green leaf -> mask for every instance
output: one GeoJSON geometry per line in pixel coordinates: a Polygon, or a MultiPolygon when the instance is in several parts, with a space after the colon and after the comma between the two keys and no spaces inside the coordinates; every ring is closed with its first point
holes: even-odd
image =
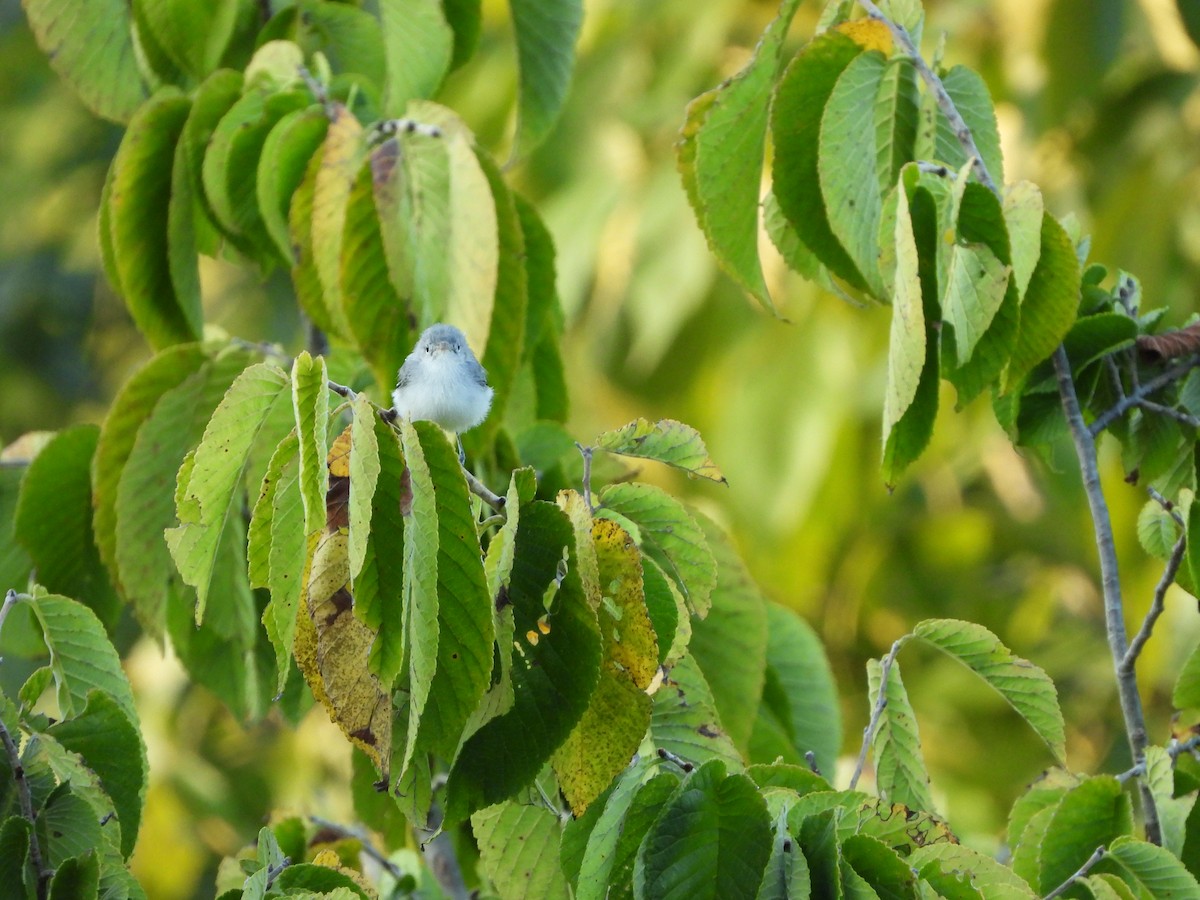
{"type": "Polygon", "coordinates": [[[379,7],[383,36],[387,76],[384,88],[383,112],[385,116],[393,118],[403,115],[408,100],[433,97],[450,68],[454,47],[454,33],[446,19],[441,2],[437,0],[381,0],[379,7]]]}
{"type": "Polygon", "coordinates": [[[1075,320],[1079,297],[1080,269],[1073,243],[1064,229],[1052,215],[1045,214],[1042,221],[1040,255],[1027,290],[1021,302],[1019,331],[1008,368],[1005,373],[1004,391],[1011,390],[1040,362],[1050,356],[1069,331],[1075,320]]]}
{"type": "MultiPolygon", "coordinates": [[[[312,260],[323,296],[322,301],[335,335],[345,336],[350,333],[348,317],[343,306],[341,291],[341,262],[349,198],[364,159],[365,143],[363,128],[351,112],[339,104],[334,104],[313,183],[310,229],[312,260]]],[[[322,4],[322,8],[331,8],[329,4],[322,4]]]]}
{"type": "Polygon", "coordinates": [[[49,900],[95,900],[98,894],[100,873],[98,855],[93,851],[88,851],[81,855],[67,859],[58,867],[50,883],[49,900]]]}
{"type": "MultiPolygon", "coordinates": [[[[201,251],[214,256],[218,251],[216,235],[211,231],[220,227],[205,193],[203,174],[204,158],[214,131],[221,120],[242,95],[244,80],[241,72],[222,68],[211,74],[194,92],[193,103],[179,140],[191,182],[190,195],[204,215],[197,218],[197,241],[201,251]]],[[[243,242],[226,233],[220,233],[241,251],[250,249],[243,242]]]]}
{"type": "MultiPolygon", "coordinates": [[[[430,687],[429,702],[420,721],[419,743],[447,761],[455,759],[466,724],[486,691],[492,670],[494,636],[491,606],[469,493],[457,452],[440,428],[426,421],[401,425],[405,456],[412,470],[415,457],[410,428],[420,440],[421,455],[428,466],[436,503],[437,540],[436,671],[430,687]]],[[[416,692],[417,673],[414,669],[410,683],[416,692]]],[[[421,490],[414,473],[413,491],[421,490]]]]}
{"type": "Polygon", "coordinates": [[[1059,763],[1065,762],[1065,727],[1054,684],[1042,669],[1026,660],[1016,656],[992,633],[982,626],[958,620],[933,619],[920,622],[913,631],[913,635],[931,644],[964,664],[1000,693],[1029,724],[1050,749],[1059,763]]]}
{"type": "Polygon", "coordinates": [[[603,433],[596,438],[596,446],[611,453],[628,456],[653,459],[681,469],[692,475],[720,483],[728,482],[708,454],[702,437],[694,428],[676,420],[666,419],[651,422],[643,418],[639,418],[621,428],[603,433]]]}
{"type": "Polygon", "coordinates": [[[802,242],[830,271],[854,286],[865,289],[867,283],[832,229],[819,183],[818,166],[819,144],[822,116],[840,75],[863,51],[861,46],[837,31],[829,30],[816,37],[790,63],[776,90],[772,105],[771,129],[775,151],[772,170],[773,191],[780,208],[802,242]]]}
{"type": "Polygon", "coordinates": [[[300,451],[299,464],[299,481],[305,516],[305,533],[310,535],[322,529],[326,522],[325,496],[328,489],[328,470],[326,464],[328,441],[328,379],[324,357],[314,359],[303,351],[294,361],[291,375],[293,408],[300,451]]]}
{"type": "MultiPolygon", "coordinates": [[[[1180,671],[1172,694],[1172,704],[1175,708],[1180,710],[1200,707],[1200,644],[1190,654],[1180,671]]],[[[1194,580],[1192,584],[1200,584],[1194,580]]]]}
{"type": "Polygon", "coordinates": [[[408,300],[398,294],[390,281],[373,186],[374,179],[386,177],[379,168],[381,157],[378,151],[370,157],[370,164],[360,170],[348,201],[343,238],[340,294],[350,330],[379,387],[387,395],[395,385],[398,371],[413,340],[409,325],[410,307],[408,300]]]}
{"type": "MultiPolygon", "coordinates": [[[[1002,154],[994,109],[985,83],[977,72],[958,64],[941,76],[945,89],[969,128],[985,165],[995,184],[999,186],[1005,184],[1002,154]]],[[[932,148],[918,148],[918,158],[940,161],[956,171],[968,161],[966,153],[941,111],[937,109],[936,146],[932,148]]]]}
{"type": "Polygon", "coordinates": [[[638,533],[634,535],[644,553],[661,567],[681,591],[693,613],[701,617],[706,614],[710,605],[710,596],[717,580],[716,564],[700,526],[681,503],[657,487],[638,483],[608,485],[599,492],[596,517],[607,517],[611,514],[627,519],[636,526],[638,533]]]}
{"type": "MultiPolygon", "coordinates": [[[[202,164],[202,177],[205,195],[220,227],[244,245],[254,248],[255,257],[265,262],[276,258],[276,248],[266,229],[259,207],[256,179],[264,143],[274,126],[288,114],[302,110],[310,101],[304,93],[295,91],[270,95],[259,89],[251,89],[236,102],[221,119],[215,128],[202,164]]],[[[290,252],[282,258],[292,258],[290,252]]]]}
{"type": "Polygon", "coordinates": [[[884,400],[883,439],[886,446],[892,431],[916,399],[927,355],[926,330],[917,244],[914,236],[908,196],[901,185],[894,191],[896,211],[894,235],[881,235],[881,239],[891,239],[894,245],[895,265],[894,275],[885,276],[892,285],[892,316],[889,342],[887,387],[884,400]]]}
{"type": "Polygon", "coordinates": [[[896,184],[903,167],[916,158],[914,154],[918,120],[919,100],[916,69],[910,60],[900,57],[889,60],[881,81],[874,107],[876,162],[875,167],[880,195],[885,196],[896,184]]]}
{"type": "Polygon", "coordinates": [[[810,875],[806,858],[796,845],[787,827],[787,816],[784,810],[776,820],[771,851],[757,895],[756,900],[784,900],[811,896],[811,887],[810,875]]]}
{"type": "Polygon", "coordinates": [[[282,692],[287,677],[303,583],[301,575],[307,558],[307,543],[304,527],[303,504],[299,489],[298,441],[293,431],[279,445],[268,466],[259,500],[254,509],[250,527],[249,549],[251,570],[257,565],[260,573],[265,562],[265,583],[251,575],[251,587],[268,587],[271,598],[262,614],[262,622],[276,653],[277,691],[282,692]],[[265,543],[265,557],[253,562],[257,543],[254,537],[256,523],[265,533],[258,540],[265,543]]]}
{"type": "Polygon", "coordinates": [[[1099,872],[1109,871],[1117,874],[1142,895],[1155,898],[1180,898],[1200,896],[1200,884],[1176,857],[1164,848],[1123,835],[1112,841],[1108,846],[1108,854],[1092,871],[1099,872]]]}
{"type": "Polygon", "coordinates": [[[380,472],[371,502],[371,530],[362,569],[353,586],[355,615],[376,632],[370,659],[371,670],[379,677],[381,684],[392,684],[404,666],[404,622],[405,570],[404,519],[405,467],[398,436],[393,428],[376,416],[374,425],[380,472]]]}
{"type": "Polygon", "coordinates": [[[877,896],[898,898],[915,897],[915,878],[911,867],[897,852],[875,837],[863,834],[852,834],[841,843],[841,867],[844,875],[849,867],[877,896]]]}
{"type": "Polygon", "coordinates": [[[647,835],[638,854],[634,877],[636,896],[680,900],[688,898],[755,898],[772,845],[771,826],[765,803],[750,779],[740,774],[727,775],[723,762],[714,759],[694,771],[663,809],[647,835]]]}
{"type": "Polygon", "coordinates": [[[543,140],[555,123],[565,101],[575,59],[575,47],[583,17],[582,0],[509,0],[516,38],[519,76],[518,103],[518,129],[512,155],[527,155],[543,140]]]}
{"type": "Polygon", "coordinates": [[[1041,229],[1044,216],[1044,205],[1042,196],[1037,186],[1027,181],[1022,181],[1004,188],[1003,213],[1011,243],[1012,253],[1013,280],[1017,287],[1020,298],[1024,297],[1041,253],[1041,229]]]}
{"type": "Polygon", "coordinates": [[[1186,826],[1197,799],[1196,791],[1176,797],[1176,780],[1173,760],[1166,750],[1157,746],[1148,746],[1145,751],[1146,774],[1145,781],[1154,796],[1162,835],[1162,845],[1177,857],[1182,857],[1186,836],[1186,826]]]}
{"type": "Polygon", "coordinates": [[[328,140],[327,132],[320,150],[314,153],[308,163],[301,181],[292,196],[288,216],[288,231],[291,246],[292,278],[299,307],[312,320],[314,325],[327,334],[343,335],[343,324],[333,319],[333,303],[337,297],[327,297],[316,266],[312,228],[314,195],[317,176],[322,167],[324,141],[328,140]]]}
{"type": "MultiPolygon", "coordinates": [[[[577,900],[604,900],[609,884],[609,877],[615,863],[618,844],[628,826],[628,814],[636,796],[643,786],[643,780],[648,774],[648,763],[642,763],[633,765],[615,781],[614,788],[588,809],[588,813],[567,823],[561,843],[562,867],[575,888],[577,900]],[[572,852],[572,840],[585,824],[588,828],[586,835],[578,834],[582,844],[578,849],[578,858],[573,862],[568,858],[572,852]]],[[[678,783],[673,776],[663,775],[665,781],[678,783]]]]}
{"type": "Polygon", "coordinates": [[[164,610],[170,595],[180,593],[176,571],[163,536],[165,529],[177,523],[173,489],[186,454],[202,437],[204,426],[230,386],[249,361],[248,356],[238,350],[222,354],[162,394],[139,429],[116,489],[115,553],[118,579],[142,626],[153,636],[161,637],[164,624],[164,610]]]}
{"type": "Polygon", "coordinates": [[[1031,900],[1037,896],[1027,883],[1009,868],[989,856],[959,844],[943,843],[932,843],[917,848],[907,857],[908,864],[919,872],[921,878],[948,897],[965,874],[969,877],[971,885],[983,892],[982,896],[1017,900],[1022,897],[1031,900]]]}
{"type": "Polygon", "coordinates": [[[706,618],[695,622],[689,648],[711,689],[722,725],[734,743],[744,752],[748,747],[763,689],[768,638],[766,601],[733,547],[729,536],[704,516],[700,520],[717,563],[717,583],[711,595],[711,607],[706,618]]]}
{"type": "Polygon", "coordinates": [[[1103,357],[1132,346],[1137,335],[1137,321],[1122,313],[1100,313],[1080,318],[1073,324],[1063,343],[1073,369],[1076,373],[1103,357]]]}
{"type": "Polygon", "coordinates": [[[288,216],[294,196],[302,182],[309,163],[322,147],[329,123],[322,107],[315,105],[292,111],[281,117],[270,130],[261,147],[254,184],[258,212],[267,233],[273,241],[281,258],[295,263],[294,253],[289,234],[288,216]]]}
{"type": "Polygon", "coordinates": [[[55,71],[69,84],[88,108],[99,116],[120,122],[128,122],[150,93],[138,65],[129,9],[125,0],[103,0],[81,6],[73,0],[26,0],[23,4],[31,29],[55,71]]]}
{"type": "Polygon", "coordinates": [[[107,628],[114,629],[121,606],[109,582],[93,538],[90,470],[99,435],[98,427],[85,425],[59,432],[41,451],[28,467],[23,477],[14,517],[14,535],[27,551],[42,584],[49,590],[77,598],[98,615],[107,628]]]}
{"type": "Polygon", "coordinates": [[[879,225],[882,213],[882,200],[876,168],[878,160],[876,145],[875,122],[862,111],[875,105],[888,65],[881,53],[865,52],[855,57],[838,78],[821,120],[818,162],[819,183],[831,229],[847,252],[871,294],[880,299],[886,296],[877,261],[879,225]]]}
{"type": "Polygon", "coordinates": [[[986,245],[956,243],[951,250],[947,285],[941,304],[946,321],[953,329],[956,363],[960,368],[970,361],[977,345],[993,322],[1006,296],[1010,270],[986,245]]]}
{"type": "Polygon", "coordinates": [[[535,897],[568,897],[567,886],[559,864],[558,852],[562,827],[557,817],[547,807],[511,801],[473,814],[471,824],[478,845],[482,869],[502,898],[535,897]]]}
{"type": "Polygon", "coordinates": [[[438,587],[440,535],[435,487],[423,443],[414,423],[401,419],[400,433],[411,498],[404,508],[403,631],[405,638],[405,659],[410,687],[407,737],[401,769],[402,775],[409,767],[415,751],[421,723],[437,666],[439,635],[438,618],[440,594],[438,587]]]}
{"type": "MultiPolygon", "coordinates": [[[[776,682],[782,692],[784,718],[788,726],[788,737],[798,753],[814,752],[819,770],[829,773],[835,771],[837,756],[841,747],[842,733],[838,694],[829,662],[820,639],[808,623],[795,612],[773,602],[767,602],[767,683],[776,682]]],[[[763,703],[770,703],[770,691],[764,687],[763,703]]]]}
{"type": "Polygon", "coordinates": [[[207,357],[197,344],[183,344],[171,347],[154,356],[125,382],[115,397],[102,425],[91,467],[93,518],[96,545],[106,568],[115,576],[117,572],[116,550],[117,490],[125,466],[133,450],[138,431],[163,395],[196,371],[207,357]]]}
{"type": "Polygon", "coordinates": [[[364,394],[357,394],[353,402],[352,439],[349,463],[349,503],[348,510],[349,524],[348,547],[351,579],[356,579],[363,568],[372,522],[372,502],[380,474],[379,446],[374,427],[377,416],[373,405],[364,394]]]}
{"type": "Polygon", "coordinates": [[[121,829],[121,855],[126,858],[132,853],[137,837],[147,790],[148,766],[145,747],[137,724],[110,694],[95,690],[88,694],[85,707],[79,715],[54,724],[45,732],[67,750],[80,755],[89,768],[95,772],[104,791],[111,798],[121,829]]]}
{"type": "Polygon", "coordinates": [[[1133,826],[1130,800],[1115,777],[1098,776],[1087,779],[1067,792],[1053,809],[1038,850],[1039,878],[1035,887],[1043,894],[1059,886],[1079,868],[1100,845],[1108,846],[1120,836],[1129,834],[1133,826]]]}
{"type": "Polygon", "coordinates": [[[444,14],[454,33],[454,44],[451,70],[459,68],[473,55],[478,46],[482,29],[482,0],[444,0],[443,5],[444,14]]]}
{"type": "MultiPolygon", "coordinates": [[[[932,327],[940,316],[936,300],[936,275],[931,269],[932,258],[929,249],[936,246],[936,215],[931,195],[925,190],[918,187],[909,198],[909,209],[912,219],[912,232],[917,247],[921,249],[918,270],[920,277],[925,328],[925,358],[912,399],[898,419],[885,433],[881,466],[885,484],[893,485],[906,468],[920,456],[930,440],[938,408],[938,343],[932,327]]],[[[897,218],[901,215],[897,202],[897,218]]]]}
{"type": "MultiPolygon", "coordinates": [[[[494,298],[491,307],[491,318],[485,350],[481,360],[488,374],[488,382],[494,389],[491,411],[485,423],[471,435],[479,448],[490,445],[505,416],[525,351],[525,340],[531,308],[531,280],[527,270],[526,230],[517,208],[516,195],[508,189],[499,167],[482,151],[477,151],[477,159],[488,181],[495,205],[499,247],[494,298]]],[[[541,298],[542,304],[557,303],[556,294],[541,298]]],[[[551,257],[549,277],[553,278],[552,244],[549,249],[551,257]]],[[[544,256],[547,251],[543,246],[532,250],[544,256]]],[[[549,242],[549,235],[536,235],[549,242]]],[[[543,270],[539,277],[547,277],[543,270]]],[[[538,384],[539,397],[542,389],[538,384]]]]}
{"type": "Polygon", "coordinates": [[[698,765],[712,759],[721,759],[731,767],[738,768],[742,765],[741,755],[728,735],[722,730],[711,691],[698,665],[692,656],[685,656],[675,664],[659,690],[654,694],[650,735],[655,747],[667,750],[685,760],[698,765]]]}
{"type": "Polygon", "coordinates": [[[287,376],[273,365],[260,363],[246,369],[234,382],[214,413],[196,450],[191,471],[181,470],[176,501],[180,526],[166,530],[167,545],[184,581],[197,591],[196,622],[202,622],[206,603],[213,582],[219,543],[230,517],[241,517],[241,490],[249,453],[265,424],[270,422],[272,409],[277,403],[286,403],[288,382],[287,376]]]}
{"type": "Polygon", "coordinates": [[[512,604],[519,651],[513,654],[512,671],[514,698],[512,709],[485,724],[465,744],[450,774],[445,801],[446,821],[456,821],[475,810],[510,797],[523,786],[527,786],[584,713],[599,674],[600,641],[595,616],[579,583],[572,527],[565,514],[555,506],[537,500],[522,507],[508,597],[512,604]],[[537,622],[544,616],[551,629],[534,643],[528,635],[539,634],[537,622]],[[546,590],[557,582],[558,586],[547,610],[546,590]],[[559,576],[566,556],[566,573],[559,576]]]}
{"type": "Polygon", "coordinates": [[[784,0],[776,18],[768,25],[750,61],[736,75],[690,102],[677,150],[677,160],[690,203],[714,255],[739,286],[769,309],[773,308],[758,256],[759,198],[771,88],[780,67],[783,43],[800,0],[784,0]]]}
{"type": "MultiPolygon", "coordinates": [[[[172,269],[172,239],[170,199],[174,180],[184,176],[174,174],[176,150],[191,108],[191,101],[175,89],[163,89],[135,112],[113,162],[113,173],[109,203],[110,236],[118,276],[126,304],[140,331],[156,349],[201,338],[203,318],[197,282],[182,281],[172,269]]],[[[176,217],[183,214],[177,207],[176,217]]]]}
{"type": "Polygon", "coordinates": [[[29,844],[33,826],[20,814],[7,817],[0,828],[0,877],[5,885],[16,891],[16,896],[23,896],[28,900],[36,900],[36,891],[37,875],[28,857],[29,844]]]}
{"type": "MultiPolygon", "coordinates": [[[[1148,500],[1142,507],[1137,520],[1137,528],[1138,540],[1144,551],[1154,557],[1164,561],[1168,559],[1176,542],[1180,536],[1180,527],[1175,521],[1171,512],[1163,508],[1161,504],[1154,500],[1148,500]]],[[[1190,559],[1185,556],[1185,560],[1190,566],[1190,559]]]]}
{"type": "Polygon", "coordinates": [[[67,719],[84,714],[90,692],[96,690],[109,694],[135,726],[138,720],[129,683],[123,671],[117,652],[109,641],[99,620],[89,608],[72,599],[52,594],[38,594],[28,601],[42,632],[43,641],[50,656],[49,664],[53,673],[60,714],[67,719]]]}
{"type": "Polygon", "coordinates": [[[294,38],[309,58],[317,51],[325,55],[333,72],[361,75],[352,81],[362,90],[376,91],[378,86],[384,84],[386,72],[386,51],[380,23],[376,16],[358,7],[347,4],[320,2],[316,0],[298,0],[295,21],[297,26],[294,38]]]}
{"type": "Polygon", "coordinates": [[[197,4],[181,0],[148,0],[136,4],[140,16],[152,30],[157,42],[175,65],[199,82],[217,67],[233,36],[243,4],[236,0],[217,0],[211,3],[197,4]]]}
{"type": "Polygon", "coordinates": [[[613,900],[631,900],[634,896],[634,869],[640,848],[648,832],[656,820],[664,804],[677,793],[681,781],[673,772],[661,772],[640,787],[625,815],[610,871],[608,892],[600,895],[613,900]]]}
{"type": "MultiPolygon", "coordinates": [[[[899,803],[918,810],[934,811],[934,807],[930,791],[929,778],[922,754],[916,719],[901,678],[898,665],[894,660],[889,670],[885,704],[872,740],[872,751],[879,794],[890,803],[899,803]]],[[[881,663],[873,659],[868,662],[869,699],[874,709],[881,687],[881,663]]]]}

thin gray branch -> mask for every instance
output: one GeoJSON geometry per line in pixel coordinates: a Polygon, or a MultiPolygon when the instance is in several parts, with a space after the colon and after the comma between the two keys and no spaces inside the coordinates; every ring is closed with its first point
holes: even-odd
{"type": "Polygon", "coordinates": [[[1164,509],[1180,527],[1186,527],[1184,520],[1177,510],[1174,503],[1164,496],[1156,489],[1152,486],[1147,486],[1147,494],[1164,509]]]}
{"type": "MultiPolygon", "coordinates": [[[[8,756],[17,790],[22,815],[31,825],[29,836],[29,859],[38,876],[37,897],[42,900],[47,897],[49,882],[53,873],[43,856],[38,838],[36,824],[36,814],[33,808],[31,792],[17,745],[3,721],[0,719],[0,739],[8,756]]],[[[14,592],[9,591],[9,598],[14,597],[14,592]]]]}
{"type": "Polygon", "coordinates": [[[1095,419],[1091,424],[1089,429],[1093,437],[1098,435],[1114,421],[1122,416],[1130,409],[1141,404],[1153,394],[1183,377],[1200,364],[1200,353],[1187,358],[1182,362],[1168,369],[1149,381],[1139,385],[1132,391],[1095,419]]]}
{"type": "Polygon", "coordinates": [[[267,873],[265,887],[268,891],[272,887],[282,872],[291,865],[291,858],[286,856],[277,865],[270,868],[267,873]]]}
{"type": "MultiPolygon", "coordinates": [[[[1052,356],[1060,397],[1076,451],[1094,528],[1094,536],[1099,555],[1107,638],[1113,660],[1119,697],[1134,765],[1143,763],[1147,739],[1144,714],[1134,671],[1122,668],[1128,649],[1128,640],[1123,619],[1123,601],[1110,514],[1100,482],[1094,433],[1085,424],[1065,348],[1060,345],[1052,356]]],[[[1161,834],[1155,798],[1143,780],[1140,789],[1148,841],[1161,844],[1161,834]]]]}
{"type": "Polygon", "coordinates": [[[369,835],[364,829],[352,826],[343,825],[316,815],[310,815],[309,819],[320,828],[329,830],[341,835],[358,840],[364,853],[373,859],[397,881],[404,876],[404,872],[380,850],[375,846],[369,835]]]}
{"type": "Polygon", "coordinates": [[[1193,428],[1200,429],[1200,419],[1180,410],[1144,399],[1137,404],[1144,410],[1174,419],[1193,428]]]}
{"type": "Polygon", "coordinates": [[[1086,876],[1091,869],[1107,854],[1106,846],[1099,846],[1076,872],[1071,875],[1061,884],[1045,896],[1042,900],[1051,900],[1063,894],[1077,881],[1086,876]]]}
{"type": "Polygon", "coordinates": [[[584,501],[589,511],[593,511],[591,492],[591,468],[592,460],[595,448],[575,442],[575,445],[581,454],[583,461],[582,490],[584,501]]]}
{"type": "Polygon", "coordinates": [[[467,900],[468,894],[452,840],[449,834],[441,829],[441,810],[435,803],[430,810],[430,826],[435,830],[428,832],[431,836],[421,841],[421,849],[427,865],[435,877],[443,892],[454,900],[467,900]]]}
{"type": "Polygon", "coordinates": [[[935,98],[942,113],[946,118],[955,136],[972,162],[973,170],[979,182],[999,196],[999,190],[985,164],[969,127],[959,112],[940,79],[924,60],[911,36],[904,27],[889,19],[872,0],[858,0],[870,18],[886,25],[896,41],[910,59],[935,98]]]}
{"type": "Polygon", "coordinates": [[[881,661],[879,691],[867,725],[864,729],[862,744],[855,768],[849,781],[848,790],[854,790],[865,767],[867,755],[880,720],[887,704],[887,687],[891,669],[898,653],[906,638],[900,638],[894,642],[889,652],[881,661]]]}
{"type": "Polygon", "coordinates": [[[1132,676],[1137,659],[1151,635],[1156,622],[1164,610],[1166,592],[1174,581],[1179,568],[1183,560],[1187,542],[1186,534],[1181,534],[1174,547],[1154,592],[1151,605],[1138,632],[1131,642],[1119,665],[1118,676],[1132,676]]]}
{"type": "Polygon", "coordinates": [[[1186,753],[1193,753],[1200,745],[1200,735],[1194,735],[1186,741],[1180,742],[1173,739],[1167,749],[1168,754],[1173,762],[1180,756],[1186,753]]]}

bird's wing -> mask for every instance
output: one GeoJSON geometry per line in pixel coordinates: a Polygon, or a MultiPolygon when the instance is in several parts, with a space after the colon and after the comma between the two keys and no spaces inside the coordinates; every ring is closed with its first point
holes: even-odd
{"type": "Polygon", "coordinates": [[[399,370],[397,382],[397,388],[402,388],[408,385],[417,371],[417,363],[413,355],[410,355],[399,370]]]}
{"type": "Polygon", "coordinates": [[[472,380],[479,385],[484,387],[488,386],[487,375],[486,371],[480,363],[474,359],[470,359],[468,367],[472,380]]]}

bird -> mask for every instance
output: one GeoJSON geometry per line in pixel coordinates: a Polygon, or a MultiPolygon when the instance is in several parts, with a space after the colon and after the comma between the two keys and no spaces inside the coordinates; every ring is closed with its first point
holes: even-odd
{"type": "Polygon", "coordinates": [[[462,331],[450,324],[438,323],[425,329],[400,369],[392,397],[395,414],[400,418],[431,421],[457,436],[481,424],[489,413],[494,391],[488,384],[486,371],[471,350],[462,331]]]}

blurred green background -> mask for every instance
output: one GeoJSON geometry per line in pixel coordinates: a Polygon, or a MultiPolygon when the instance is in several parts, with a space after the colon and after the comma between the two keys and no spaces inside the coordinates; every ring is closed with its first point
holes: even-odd
{"type": "MultiPolygon", "coordinates": [[[[954,616],[981,622],[1054,676],[1066,714],[1070,765],[1079,771],[1120,771],[1128,765],[1103,629],[1091,528],[1070,452],[1045,460],[1014,452],[983,400],[960,412],[946,389],[934,442],[891,494],[878,475],[888,312],[848,306],[788,273],[768,246],[764,263],[782,318],[751,305],[716,268],[691,214],[675,170],[673,148],[688,100],[739,69],[777,6],[768,0],[588,0],[575,80],[565,117],[542,149],[507,173],[547,219],[557,245],[574,434],[582,440],[637,416],[681,418],[701,430],[730,487],[689,482],[648,465],[642,476],[668,484],[731,528],[765,593],[804,614],[823,637],[841,688],[845,715],[844,755],[854,757],[866,715],[864,664],[923,617],[954,616]]],[[[1169,305],[1176,324],[1196,310],[1200,273],[1200,58],[1174,0],[947,0],[927,4],[926,53],[945,35],[945,62],[970,64],[984,75],[996,101],[1009,179],[1037,181],[1052,212],[1079,217],[1097,260],[1140,276],[1147,306],[1169,305]]],[[[95,208],[121,129],[92,118],[54,76],[31,38],[17,0],[0,0],[0,444],[29,431],[101,420],[114,392],[148,351],[99,270],[95,208]]],[[[131,642],[128,659],[148,733],[153,782],[134,869],[153,898],[211,897],[216,861],[250,841],[269,810],[284,809],[349,820],[349,749],[317,710],[296,733],[274,722],[239,724],[151,644],[131,642]]],[[[995,850],[1011,800],[1052,761],[1017,715],[953,664],[914,647],[901,656],[941,810],[967,842],[995,850]]],[[[478,56],[452,76],[439,99],[459,111],[498,158],[506,159],[514,117],[515,56],[504,3],[485,0],[485,31],[478,56]]],[[[204,261],[207,319],[234,334],[297,346],[301,336],[288,281],[204,261]]],[[[1154,742],[1168,738],[1172,676],[1200,633],[1194,599],[1174,588],[1158,630],[1139,667],[1154,742]]],[[[1114,517],[1131,624],[1139,623],[1161,569],[1138,548],[1134,523],[1145,493],[1123,481],[1118,459],[1106,446],[1104,478],[1114,517]]],[[[790,38],[797,47],[812,33],[821,5],[802,6],[790,38]]],[[[1200,3],[1179,1],[1196,19],[1200,3]]]]}

